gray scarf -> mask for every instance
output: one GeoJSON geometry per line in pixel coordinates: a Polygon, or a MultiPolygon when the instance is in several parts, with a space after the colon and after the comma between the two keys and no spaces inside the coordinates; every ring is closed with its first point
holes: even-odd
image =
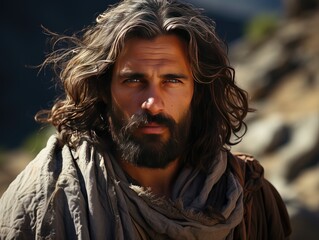
{"type": "MultiPolygon", "coordinates": [[[[86,142],[84,142],[78,152],[76,161],[82,173],[93,172],[96,174],[105,176],[107,183],[107,198],[113,213],[114,223],[114,233],[115,239],[210,239],[218,240],[221,239],[232,239],[233,229],[241,222],[243,215],[242,188],[234,175],[230,172],[225,172],[227,167],[227,157],[225,152],[221,152],[217,158],[213,161],[209,174],[205,175],[199,171],[189,168],[184,168],[180,173],[174,186],[171,200],[159,199],[152,195],[149,189],[145,189],[139,186],[129,183],[124,173],[113,157],[108,154],[100,155],[86,142]],[[214,208],[209,200],[217,197],[209,195],[224,173],[226,176],[226,186],[225,196],[217,196],[226,199],[220,209],[214,209],[209,213],[209,209],[214,208]]],[[[102,180],[92,176],[83,176],[90,180],[89,184],[95,184],[102,180]]],[[[94,199],[100,197],[94,192],[87,191],[88,199],[94,199]]],[[[94,208],[94,202],[89,203],[89,207],[94,208]]]]}
{"type": "Polygon", "coordinates": [[[232,239],[234,229],[243,219],[243,193],[242,188],[233,174],[228,170],[226,152],[221,152],[217,158],[213,160],[208,174],[186,167],[181,170],[173,188],[173,193],[170,200],[160,199],[153,196],[150,190],[131,184],[124,173],[115,160],[109,153],[99,151],[87,141],[83,141],[75,152],[67,146],[60,147],[55,136],[51,136],[47,145],[16,179],[1,200],[0,209],[3,213],[0,222],[2,235],[10,239],[85,239],[133,240],[140,239],[212,239],[216,240],[227,239],[232,239]]]}

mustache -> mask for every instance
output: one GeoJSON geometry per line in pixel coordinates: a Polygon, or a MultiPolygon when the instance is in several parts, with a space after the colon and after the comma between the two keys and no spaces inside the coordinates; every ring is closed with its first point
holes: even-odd
{"type": "Polygon", "coordinates": [[[140,114],[134,114],[129,120],[125,127],[124,131],[133,131],[140,127],[144,125],[146,125],[152,122],[152,123],[156,123],[158,124],[167,126],[170,129],[172,129],[176,124],[175,120],[169,116],[165,115],[166,114],[160,113],[155,115],[151,115],[151,114],[147,112],[144,112],[140,114]]]}

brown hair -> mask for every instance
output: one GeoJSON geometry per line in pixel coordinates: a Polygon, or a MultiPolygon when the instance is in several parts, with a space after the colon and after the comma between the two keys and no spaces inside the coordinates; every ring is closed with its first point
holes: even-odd
{"type": "Polygon", "coordinates": [[[48,56],[43,65],[52,64],[53,68],[63,85],[65,96],[57,100],[52,109],[40,111],[36,116],[37,121],[51,124],[56,127],[62,141],[74,147],[82,137],[87,136],[95,143],[108,134],[108,122],[104,120],[107,112],[110,95],[108,85],[110,84],[112,68],[126,40],[132,36],[146,38],[153,38],[162,34],[176,34],[187,43],[189,58],[195,83],[195,89],[192,104],[192,120],[190,134],[187,147],[183,158],[185,162],[198,167],[207,167],[218,152],[240,141],[243,134],[239,135],[242,128],[247,129],[243,120],[249,110],[248,106],[247,93],[236,85],[234,79],[234,70],[229,64],[225,45],[218,37],[215,31],[215,23],[191,5],[172,0],[125,0],[111,7],[97,17],[96,23],[76,35],[69,37],[59,37],[55,42],[55,46],[64,43],[71,44],[64,48],[54,48],[52,53],[48,56]],[[238,138],[234,141],[230,140],[233,134],[238,138]]]}

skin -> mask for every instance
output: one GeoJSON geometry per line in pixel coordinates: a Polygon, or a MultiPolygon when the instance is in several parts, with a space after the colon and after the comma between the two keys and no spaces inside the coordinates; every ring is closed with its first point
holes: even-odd
{"type": "MultiPolygon", "coordinates": [[[[150,40],[148,39],[135,38],[127,40],[124,47],[117,60],[113,71],[111,84],[112,104],[116,104],[123,113],[128,120],[132,115],[146,111],[153,115],[163,113],[173,118],[178,123],[189,109],[194,91],[194,83],[188,58],[186,44],[175,35],[162,35],[150,40]]],[[[129,163],[119,160],[122,167],[128,174],[139,182],[143,187],[151,187],[153,193],[160,195],[168,196],[175,176],[178,170],[178,158],[164,169],[154,169],[135,166],[129,163]]],[[[170,137],[170,133],[166,126],[151,122],[148,124],[140,127],[133,133],[141,137],[148,134],[158,134],[164,142],[170,137]]]]}

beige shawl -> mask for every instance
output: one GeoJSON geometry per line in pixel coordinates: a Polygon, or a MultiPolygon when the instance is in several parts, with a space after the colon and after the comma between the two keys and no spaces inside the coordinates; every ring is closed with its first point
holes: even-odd
{"type": "Polygon", "coordinates": [[[173,193],[170,200],[158,199],[151,194],[151,190],[140,187],[129,182],[125,174],[111,155],[97,151],[89,142],[83,141],[76,152],[65,146],[61,149],[58,145],[56,137],[52,136],[49,140],[47,145],[10,186],[0,200],[0,239],[30,239],[34,238],[39,239],[133,239],[232,239],[233,229],[241,222],[243,217],[242,188],[235,177],[227,168],[227,154],[223,152],[214,160],[208,174],[189,168],[182,169],[173,188],[173,193]]]}

